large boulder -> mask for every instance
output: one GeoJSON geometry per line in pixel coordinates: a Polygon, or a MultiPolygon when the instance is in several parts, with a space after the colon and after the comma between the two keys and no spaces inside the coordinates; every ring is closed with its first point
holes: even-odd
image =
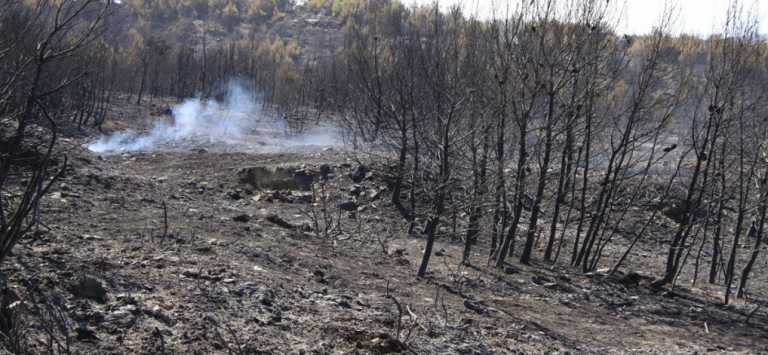
{"type": "Polygon", "coordinates": [[[286,166],[254,166],[240,169],[237,174],[240,183],[249,185],[256,189],[265,190],[300,190],[307,191],[311,190],[314,179],[314,175],[306,170],[301,168],[286,166]]]}

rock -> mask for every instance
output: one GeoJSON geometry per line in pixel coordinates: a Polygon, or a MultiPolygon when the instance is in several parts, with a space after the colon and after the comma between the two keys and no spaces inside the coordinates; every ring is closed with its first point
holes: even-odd
{"type": "Polygon", "coordinates": [[[235,201],[241,200],[243,198],[240,192],[238,191],[231,191],[227,193],[227,197],[235,201]]]}
{"type": "Polygon", "coordinates": [[[190,278],[198,278],[202,275],[201,274],[199,270],[191,269],[187,269],[182,272],[183,277],[184,276],[190,278]]]}
{"type": "Polygon", "coordinates": [[[402,257],[408,254],[406,248],[398,248],[393,251],[392,251],[391,255],[397,257],[402,257]]]}
{"type": "Polygon", "coordinates": [[[86,325],[83,325],[75,329],[76,334],[76,338],[78,341],[94,343],[100,341],[94,330],[88,329],[86,325]]]}
{"type": "Polygon", "coordinates": [[[208,245],[201,245],[203,246],[198,246],[193,249],[196,251],[202,253],[209,253],[213,251],[212,247],[208,245]]]}
{"type": "Polygon", "coordinates": [[[488,310],[486,306],[480,302],[467,299],[465,299],[463,303],[464,307],[475,312],[482,315],[483,314],[487,314],[488,310]]]}
{"type": "Polygon", "coordinates": [[[520,272],[521,271],[512,266],[506,266],[504,269],[504,273],[507,274],[516,274],[520,272]]]}
{"type": "Polygon", "coordinates": [[[84,234],[82,237],[82,239],[92,241],[99,240],[103,240],[103,238],[97,235],[92,235],[84,234]]]}
{"type": "Polygon", "coordinates": [[[59,191],[55,192],[54,192],[49,195],[50,197],[50,198],[58,200],[65,201],[62,195],[62,192],[57,192],[59,191]]]}
{"type": "Polygon", "coordinates": [[[327,180],[334,176],[332,175],[334,174],[333,169],[330,165],[326,164],[322,164],[319,169],[320,177],[323,180],[327,180]]]}
{"type": "Polygon", "coordinates": [[[248,215],[246,214],[242,214],[232,218],[233,221],[241,223],[248,223],[251,219],[252,218],[248,215]]]}
{"type": "Polygon", "coordinates": [[[370,170],[366,165],[365,165],[360,164],[350,175],[350,177],[355,183],[359,183],[364,180],[367,174],[370,170]]]}
{"type": "Polygon", "coordinates": [[[639,286],[640,282],[641,281],[643,277],[639,274],[635,272],[631,272],[619,279],[619,283],[627,287],[633,286],[635,287],[639,286]]]}
{"type": "Polygon", "coordinates": [[[384,189],[373,189],[368,192],[368,197],[370,201],[375,201],[379,199],[384,191],[384,189]]]}
{"type": "Polygon", "coordinates": [[[328,282],[325,277],[325,273],[321,270],[315,270],[312,275],[315,282],[317,282],[323,284],[327,284],[328,282]]]}
{"type": "Polygon", "coordinates": [[[266,196],[262,194],[257,201],[263,200],[267,202],[293,203],[304,204],[313,202],[313,196],[312,192],[296,191],[282,192],[284,191],[275,191],[270,194],[266,196]]]}
{"type": "Polygon", "coordinates": [[[61,192],[62,199],[63,198],[80,198],[83,196],[79,194],[71,192],[61,192]]]}
{"type": "Polygon", "coordinates": [[[308,170],[302,169],[300,170],[295,170],[293,176],[293,180],[296,184],[297,188],[291,190],[297,190],[310,191],[314,182],[314,174],[308,170]]]}
{"type": "Polygon", "coordinates": [[[86,275],[80,278],[71,288],[71,292],[77,297],[90,299],[100,303],[105,303],[107,300],[107,291],[102,284],[102,282],[95,278],[86,275]]]}
{"type": "Polygon", "coordinates": [[[312,193],[310,192],[304,192],[292,191],[291,194],[291,202],[294,203],[303,204],[307,204],[312,203],[314,198],[312,193]]]}
{"type": "Polygon", "coordinates": [[[144,309],[144,313],[156,319],[169,326],[173,326],[175,323],[162,309],[161,307],[156,305],[150,308],[144,309]]]}
{"type": "Polygon", "coordinates": [[[138,311],[137,307],[133,305],[125,305],[110,313],[104,318],[105,322],[109,323],[114,324],[119,327],[124,328],[129,327],[135,320],[135,315],[138,311]]]}
{"type": "Polygon", "coordinates": [[[271,214],[265,217],[266,220],[280,227],[288,229],[296,229],[298,228],[294,225],[286,221],[280,217],[275,214],[271,214]]]}
{"type": "Polygon", "coordinates": [[[267,306],[272,306],[274,303],[275,296],[274,292],[270,289],[269,288],[261,287],[256,292],[256,298],[260,304],[267,306]]]}
{"type": "Polygon", "coordinates": [[[540,285],[544,285],[551,284],[552,282],[552,280],[551,280],[546,277],[542,276],[535,275],[531,277],[531,281],[535,284],[540,285]]]}
{"type": "Polygon", "coordinates": [[[153,204],[157,203],[157,201],[151,198],[145,197],[144,197],[140,200],[142,203],[153,204]]]}
{"type": "Polygon", "coordinates": [[[13,308],[18,305],[21,300],[19,296],[11,288],[5,287],[0,291],[0,308],[4,311],[13,308]]]}
{"type": "Polygon", "coordinates": [[[357,210],[358,204],[354,201],[346,201],[339,204],[338,207],[342,210],[349,212],[353,212],[357,210]]]}
{"type": "Polygon", "coordinates": [[[364,189],[361,185],[357,184],[354,184],[350,189],[350,195],[357,197],[361,195],[363,193],[364,189]]]}
{"type": "Polygon", "coordinates": [[[272,314],[267,322],[268,325],[272,325],[275,324],[280,323],[283,319],[282,315],[279,313],[276,313],[272,314]]]}
{"type": "Polygon", "coordinates": [[[383,333],[378,335],[369,341],[361,342],[357,344],[358,348],[368,349],[375,354],[381,354],[400,353],[404,352],[408,349],[407,345],[387,334],[383,333]]]}
{"type": "Polygon", "coordinates": [[[257,189],[288,190],[295,190],[310,191],[314,180],[314,176],[305,170],[287,166],[276,167],[272,166],[256,166],[252,167],[247,167],[239,170],[237,174],[240,183],[249,185],[257,189]]]}

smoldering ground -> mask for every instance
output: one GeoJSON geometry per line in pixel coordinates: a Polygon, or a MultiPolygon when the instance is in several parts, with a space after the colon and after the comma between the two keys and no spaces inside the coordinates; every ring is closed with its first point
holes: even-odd
{"type": "Polygon", "coordinates": [[[170,151],[203,148],[219,151],[257,153],[265,153],[309,150],[322,147],[336,147],[342,145],[341,135],[338,128],[325,124],[309,124],[302,132],[292,134],[284,117],[264,110],[258,95],[250,92],[234,81],[229,85],[222,100],[197,98],[188,99],[173,107],[171,119],[156,118],[151,129],[143,132],[132,130],[119,131],[101,137],[87,145],[88,149],[96,153],[109,154],[128,152],[170,151]]]}

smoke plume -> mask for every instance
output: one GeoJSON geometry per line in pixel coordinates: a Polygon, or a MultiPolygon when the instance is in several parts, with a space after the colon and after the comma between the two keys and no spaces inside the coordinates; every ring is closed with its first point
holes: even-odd
{"type": "Polygon", "coordinates": [[[327,126],[314,126],[300,134],[288,134],[287,123],[280,116],[264,114],[256,96],[234,83],[229,85],[225,98],[221,101],[196,98],[187,100],[172,108],[172,120],[157,119],[150,130],[143,132],[128,130],[101,137],[86,147],[93,152],[106,154],[113,153],[148,151],[167,151],[203,148],[219,151],[261,153],[298,150],[341,145],[341,139],[337,129],[327,126]]]}

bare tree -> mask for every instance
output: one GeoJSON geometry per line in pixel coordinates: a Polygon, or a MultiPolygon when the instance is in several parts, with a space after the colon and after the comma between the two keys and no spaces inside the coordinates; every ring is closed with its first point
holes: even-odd
{"type": "MultiPolygon", "coordinates": [[[[0,108],[18,104],[19,109],[9,113],[16,121],[15,131],[7,142],[7,149],[0,160],[0,189],[9,189],[8,182],[14,169],[22,168],[19,157],[24,147],[27,126],[40,118],[49,123],[52,134],[46,150],[28,172],[30,177],[20,193],[14,194],[0,202],[0,262],[6,258],[19,240],[25,236],[35,221],[30,222],[28,218],[46,192],[61,173],[63,168],[51,176],[52,155],[56,139],[56,123],[45,102],[50,98],[81,78],[83,74],[70,72],[62,77],[53,76],[55,81],[46,78],[56,63],[78,54],[98,37],[102,30],[101,26],[111,3],[96,0],[74,1],[51,1],[41,0],[33,3],[31,7],[25,4],[11,5],[6,16],[14,18],[11,22],[1,22],[3,26],[23,25],[18,29],[29,29],[35,27],[35,31],[19,33],[10,28],[3,28],[0,33],[18,33],[11,45],[14,49],[14,61],[23,65],[14,66],[15,71],[2,73],[7,86],[1,91],[5,93],[0,108]]],[[[5,61],[11,58],[1,58],[5,61]]]]}

